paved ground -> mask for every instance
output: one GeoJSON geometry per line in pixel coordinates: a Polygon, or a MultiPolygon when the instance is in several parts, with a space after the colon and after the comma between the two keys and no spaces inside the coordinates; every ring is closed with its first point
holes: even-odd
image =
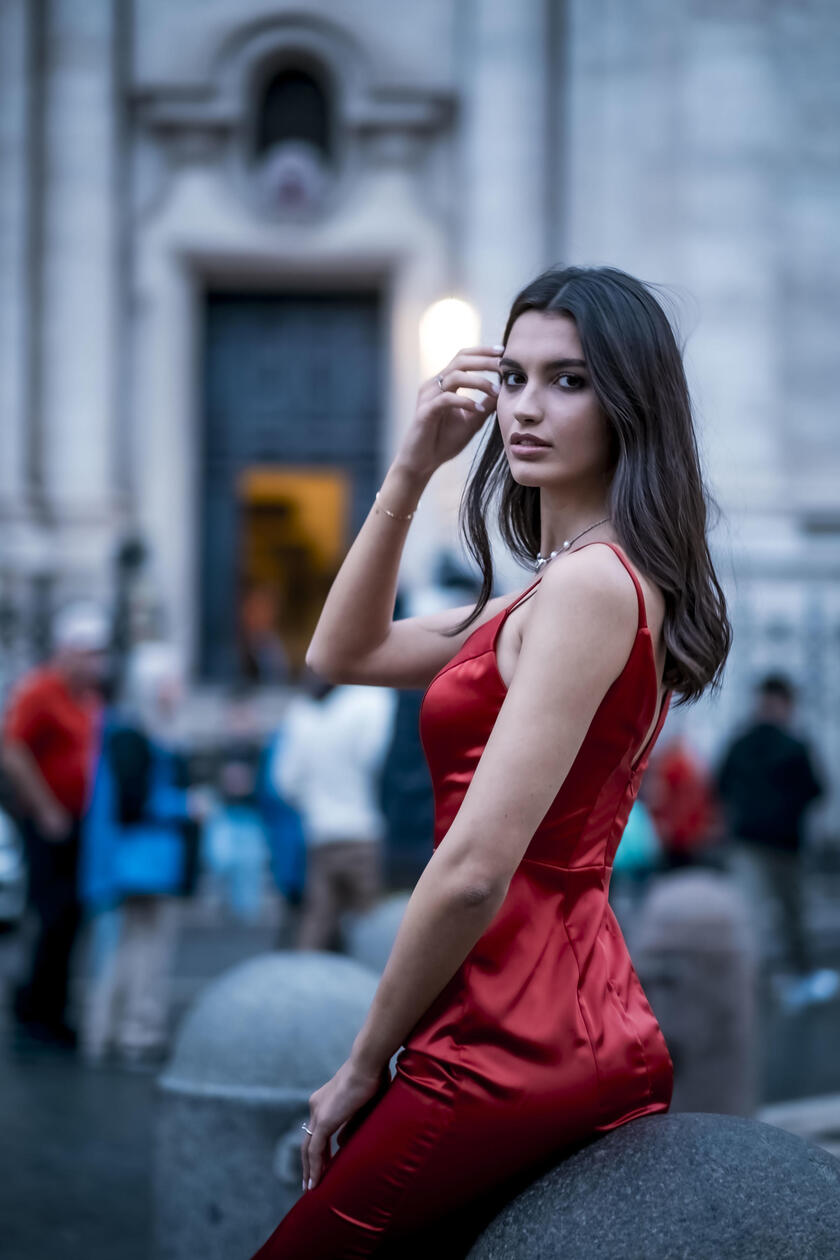
{"type": "MultiPolygon", "coordinates": [[[[8,1024],[0,1025],[0,1134],[0,1256],[10,1260],[149,1260],[150,1183],[156,1098],[154,1076],[110,1068],[90,1069],[74,1058],[43,1050],[23,1054],[11,1048],[8,1024]]],[[[764,1103],[823,1094],[840,1095],[840,1000],[785,1017],[775,1007],[767,992],[761,1002],[763,1060],[761,1070],[764,1103]]],[[[206,980],[233,964],[284,940],[275,921],[247,927],[193,910],[180,944],[174,987],[176,1020],[206,980]]],[[[821,961],[840,963],[840,925],[834,891],[824,884],[814,900],[813,927],[820,940],[821,961]]],[[[19,962],[16,937],[0,938],[0,984],[5,989],[19,962]]],[[[84,975],[77,977],[77,995],[84,983],[84,975]]]]}
{"type": "MultiPolygon", "coordinates": [[[[5,991],[19,964],[19,942],[13,937],[0,938],[0,981],[4,991],[0,1012],[0,1258],[13,1260],[150,1260],[149,1225],[151,1218],[151,1175],[156,1098],[155,1075],[113,1067],[89,1067],[76,1057],[45,1049],[15,1049],[6,1012],[5,991]]],[[[276,945],[279,933],[274,923],[252,926],[218,919],[205,923],[196,915],[182,936],[173,987],[173,1023],[208,979],[242,960],[276,945]]],[[[76,995],[82,991],[84,976],[77,977],[76,995]]]]}

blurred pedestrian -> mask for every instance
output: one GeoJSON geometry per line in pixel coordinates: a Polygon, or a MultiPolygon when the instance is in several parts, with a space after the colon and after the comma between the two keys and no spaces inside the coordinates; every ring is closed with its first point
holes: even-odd
{"type": "MultiPolygon", "coordinates": [[[[434,797],[431,777],[420,737],[419,720],[425,687],[399,688],[395,693],[395,709],[391,736],[383,765],[380,802],[385,820],[383,876],[390,887],[412,889],[432,854],[434,826],[434,797]]],[[[409,594],[398,588],[395,597],[393,615],[395,621],[410,615],[427,615],[477,597],[478,586],[456,568],[447,552],[442,552],[437,561],[438,581],[413,588],[409,594]]]]}
{"type": "Polygon", "coordinates": [[[727,747],[716,772],[717,787],[725,810],[730,838],[736,843],[759,874],[782,913],[785,944],[789,961],[796,973],[794,985],[785,990],[786,1005],[793,1006],[831,995],[839,987],[840,979],[831,969],[814,969],[805,916],[803,871],[804,819],[809,806],[825,792],[824,783],[816,768],[808,742],[790,730],[796,696],[794,685],[784,674],[773,672],[763,677],[757,685],[755,711],[748,725],[727,747]]]}
{"type": "Polygon", "coordinates": [[[108,619],[96,605],[78,603],[59,612],[53,627],[53,656],[49,662],[26,675],[14,691],[3,719],[2,764],[16,799],[17,816],[25,847],[28,875],[28,901],[37,923],[27,978],[16,987],[11,1010],[20,1031],[41,1041],[72,1050],[77,1042],[77,1030],[66,1018],[71,960],[82,914],[77,889],[81,818],[86,807],[101,706],[99,688],[105,677],[110,631],[108,619]]]}
{"type": "Polygon", "coordinates": [[[271,874],[276,888],[283,898],[285,908],[291,915],[284,914],[280,926],[278,948],[286,948],[288,917],[299,919],[306,879],[306,846],[303,822],[300,811],[279,793],[272,768],[282,759],[286,733],[285,724],[281,722],[262,750],[257,778],[257,800],[268,846],[271,874]]]}
{"type": "Polygon", "coordinates": [[[290,702],[285,719],[285,735],[272,771],[278,793],[301,811],[307,847],[307,877],[297,943],[300,949],[320,950],[330,948],[338,935],[343,911],[364,912],[375,904],[383,889],[383,853],[384,818],[379,803],[381,774],[393,724],[395,696],[391,689],[327,683],[308,670],[304,674],[304,690],[290,702]]]}
{"type": "Polygon", "coordinates": [[[242,666],[247,677],[251,682],[275,685],[287,685],[290,678],[290,665],[287,652],[277,628],[279,617],[278,603],[279,593],[274,586],[257,585],[248,590],[241,602],[239,618],[239,638],[242,666]]]}
{"type": "Polygon", "coordinates": [[[661,841],[649,810],[639,795],[633,802],[614,857],[612,867],[613,880],[618,876],[645,885],[653,874],[663,868],[664,862],[661,841]]]}
{"type": "Polygon", "coordinates": [[[268,840],[258,792],[262,737],[254,702],[254,688],[248,683],[235,685],[229,694],[224,714],[224,735],[219,755],[217,805],[208,824],[205,847],[207,863],[215,878],[217,892],[221,893],[235,917],[244,922],[256,922],[262,912],[269,859],[268,840]]]}
{"type": "Polygon", "coordinates": [[[90,1061],[99,1061],[110,1053],[132,1066],[158,1062],[166,1051],[168,1036],[168,984],[177,941],[180,896],[189,890],[190,826],[202,819],[207,809],[202,791],[184,788],[184,774],[174,735],[176,717],[183,695],[183,677],[176,652],[167,643],[147,642],[137,645],[128,657],[122,706],[108,713],[104,727],[91,801],[83,826],[80,877],[81,894],[99,945],[84,1026],[84,1053],[90,1061]]]}
{"type": "Polygon", "coordinates": [[[710,860],[723,836],[722,820],[712,775],[703,764],[684,734],[678,733],[671,736],[653,755],[641,794],[655,825],[662,847],[663,863],[669,870],[710,860]]]}
{"type": "Polygon", "coordinates": [[[609,900],[625,936],[628,940],[634,929],[640,906],[654,878],[666,865],[660,838],[650,813],[640,795],[633,802],[613,860],[609,889],[609,900]]]}

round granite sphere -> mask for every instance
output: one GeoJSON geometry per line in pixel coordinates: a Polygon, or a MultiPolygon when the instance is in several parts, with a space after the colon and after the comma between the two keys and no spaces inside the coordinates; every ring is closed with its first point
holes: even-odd
{"type": "Polygon", "coordinates": [[[383,971],[389,957],[410,897],[408,892],[397,892],[381,898],[371,909],[363,914],[348,915],[345,929],[346,953],[355,960],[378,973],[383,971]]]}
{"type": "Polygon", "coordinates": [[[232,1092],[242,1098],[268,1089],[275,1097],[278,1091],[303,1096],[328,1080],[341,1066],[366,1015],[379,981],[374,973],[356,961],[335,953],[315,951],[279,951],[256,956],[226,971],[203,990],[179,1027],[172,1057],[160,1082],[163,1089],[192,1093],[232,1092]]]}
{"type": "Polygon", "coordinates": [[[301,1194],[301,1122],[309,1117],[309,1095],[328,1081],[344,1063],[367,1014],[378,983],[377,974],[336,953],[312,951],[279,951],[260,955],[230,969],[207,985],[181,1022],[170,1062],[159,1081],[155,1152],[153,1254],[155,1260],[228,1260],[251,1255],[301,1194]]]}
{"type": "Polygon", "coordinates": [[[821,1148],[784,1130],[748,1118],[707,1113],[668,1114],[641,1117],[609,1132],[558,1163],[510,1201],[484,1230],[469,1252],[468,1260],[606,1260],[836,1260],[840,1255],[840,1162],[821,1148]]]}

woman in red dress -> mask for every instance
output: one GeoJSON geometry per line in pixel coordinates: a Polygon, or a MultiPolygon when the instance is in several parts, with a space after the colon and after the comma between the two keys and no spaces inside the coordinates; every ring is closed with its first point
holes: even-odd
{"type": "Polygon", "coordinates": [[[707,505],[680,351],[663,309],[648,287],[617,269],[569,267],[546,271],[516,296],[500,346],[464,349],[419,391],[417,410],[372,508],[331,587],[307,654],[307,664],[332,681],[425,689],[419,726],[435,792],[434,851],[415,887],[364,1025],[338,1073],[311,1095],[302,1149],[304,1191],[252,1260],[463,1254],[509,1193],[565,1153],[632,1119],[669,1109],[674,1064],[607,899],[612,859],[674,692],[684,704],[719,684],[731,637],[725,602],[706,544],[707,505]],[[495,416],[466,490],[460,521],[484,579],[477,605],[392,622],[401,550],[418,500],[434,470],[461,450],[495,416]],[[494,578],[486,517],[494,496],[501,538],[539,574],[518,597],[490,597],[494,578]],[[457,391],[463,387],[483,392],[478,403],[457,391]]]}

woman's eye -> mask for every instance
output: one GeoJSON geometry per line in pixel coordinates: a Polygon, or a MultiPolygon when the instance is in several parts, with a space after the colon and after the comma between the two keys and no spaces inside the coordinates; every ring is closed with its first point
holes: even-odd
{"type": "MultiPolygon", "coordinates": [[[[566,389],[578,390],[584,387],[586,383],[584,378],[576,374],[562,373],[554,379],[560,382],[570,382],[562,387],[566,389]]],[[[500,373],[501,383],[507,387],[519,383],[510,379],[514,377],[521,377],[522,374],[513,370],[505,370],[500,373]]]]}

